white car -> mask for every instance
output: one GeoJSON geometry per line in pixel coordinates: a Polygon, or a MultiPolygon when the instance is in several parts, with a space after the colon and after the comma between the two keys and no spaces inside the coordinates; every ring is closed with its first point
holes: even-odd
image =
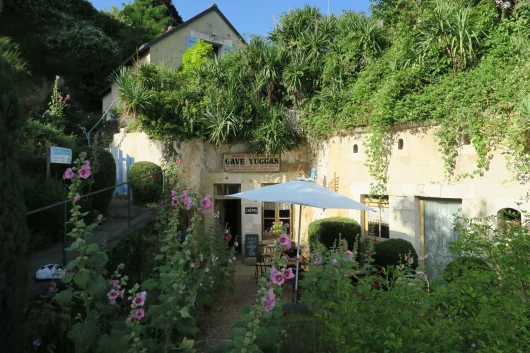
{"type": "Polygon", "coordinates": [[[49,264],[44,266],[37,270],[35,278],[38,281],[43,280],[60,279],[64,276],[66,271],[65,270],[63,266],[56,264],[49,264]]]}

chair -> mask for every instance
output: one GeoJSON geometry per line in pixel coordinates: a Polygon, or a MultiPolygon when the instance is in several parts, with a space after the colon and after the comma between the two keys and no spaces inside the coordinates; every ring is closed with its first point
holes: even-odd
{"type": "Polygon", "coordinates": [[[272,255],[273,249],[264,244],[259,244],[256,250],[256,258],[255,277],[256,281],[261,277],[268,272],[269,269],[272,265],[272,255]]]}

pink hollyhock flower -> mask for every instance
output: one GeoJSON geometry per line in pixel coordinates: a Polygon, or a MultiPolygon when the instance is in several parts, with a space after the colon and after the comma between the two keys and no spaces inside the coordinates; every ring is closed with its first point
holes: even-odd
{"type": "Polygon", "coordinates": [[[87,166],[90,166],[91,164],[90,160],[85,160],[85,164],[83,165],[87,166]]]}
{"type": "Polygon", "coordinates": [[[263,302],[265,306],[266,311],[268,312],[274,309],[275,305],[275,296],[272,288],[270,289],[269,290],[267,295],[264,299],[263,297],[263,302]]]}
{"type": "Polygon", "coordinates": [[[192,199],[188,197],[186,203],[186,209],[189,210],[192,208],[193,204],[193,203],[192,199]]]}
{"type": "Polygon", "coordinates": [[[133,305],[134,303],[137,307],[142,306],[144,305],[146,297],[146,291],[144,291],[139,293],[138,293],[134,299],[133,300],[133,305]]]}
{"type": "Polygon", "coordinates": [[[285,278],[286,279],[291,279],[295,277],[295,275],[293,273],[292,268],[284,268],[282,271],[285,278]]]}
{"type": "Polygon", "coordinates": [[[281,225],[283,225],[283,221],[280,220],[279,223],[281,225]]]}
{"type": "Polygon", "coordinates": [[[315,263],[316,264],[318,265],[322,263],[322,256],[321,258],[320,256],[316,258],[315,263]]]}
{"type": "Polygon", "coordinates": [[[175,162],[180,165],[182,163],[180,159],[175,162]]]}
{"type": "Polygon", "coordinates": [[[211,209],[213,205],[210,199],[210,195],[206,195],[206,197],[201,200],[201,207],[205,210],[209,210],[211,209]]]}
{"type": "Polygon", "coordinates": [[[178,200],[177,198],[173,198],[171,201],[172,206],[177,206],[179,201],[178,200]]]}
{"type": "Polygon", "coordinates": [[[278,238],[278,243],[283,246],[287,248],[290,248],[291,246],[291,240],[285,233],[278,238]]]}
{"type": "Polygon", "coordinates": [[[69,100],[70,99],[70,95],[68,93],[66,96],[66,100],[69,100]]]}
{"type": "Polygon", "coordinates": [[[273,285],[273,282],[272,281],[268,281],[267,284],[268,288],[269,287],[273,285]]]}
{"type": "Polygon", "coordinates": [[[80,195],[76,195],[74,198],[75,201],[79,201],[81,199],[80,195]]]}
{"type": "Polygon", "coordinates": [[[411,257],[408,259],[408,263],[410,264],[413,264],[414,260],[413,257],[411,257]]]}
{"type": "Polygon", "coordinates": [[[186,190],[184,190],[180,197],[181,199],[181,201],[186,202],[188,198],[188,191],[186,190]]]}
{"type": "Polygon", "coordinates": [[[78,172],[80,177],[80,178],[84,179],[88,179],[89,176],[90,178],[91,173],[91,169],[89,165],[85,164],[82,168],[80,168],[78,172]]]}
{"type": "Polygon", "coordinates": [[[231,234],[227,234],[229,235],[224,236],[224,238],[226,241],[230,241],[232,238],[231,234]]]}
{"type": "Polygon", "coordinates": [[[171,193],[171,198],[175,198],[177,195],[176,191],[172,190],[171,193]]]}
{"type": "Polygon", "coordinates": [[[333,259],[332,264],[335,265],[337,264],[337,259],[333,259]]]}
{"type": "Polygon", "coordinates": [[[347,259],[350,260],[352,260],[353,256],[353,253],[352,252],[348,250],[345,254],[347,259]]]}
{"type": "Polygon", "coordinates": [[[134,315],[136,319],[141,320],[143,317],[144,319],[145,314],[145,310],[143,309],[138,309],[140,310],[136,310],[134,315]]]}
{"type": "Polygon", "coordinates": [[[132,317],[130,316],[126,318],[126,322],[129,323],[133,322],[132,321],[132,317]]]}
{"type": "Polygon", "coordinates": [[[280,286],[285,282],[285,278],[283,273],[275,270],[273,274],[271,270],[271,276],[270,278],[273,283],[280,286]]]}
{"type": "Polygon", "coordinates": [[[59,98],[60,103],[63,99],[63,97],[61,94],[59,97],[59,98]]]}
{"type": "Polygon", "coordinates": [[[119,292],[114,289],[111,289],[107,294],[107,296],[112,304],[116,303],[115,302],[115,301],[119,295],[119,292]]]}
{"type": "Polygon", "coordinates": [[[113,286],[114,287],[118,287],[120,285],[120,281],[119,280],[115,280],[112,282],[113,286]]]}
{"type": "Polygon", "coordinates": [[[74,174],[71,168],[67,168],[63,175],[63,180],[69,179],[73,179],[72,178],[74,174]]]}
{"type": "Polygon", "coordinates": [[[311,257],[309,258],[311,258],[315,257],[314,256],[313,252],[312,254],[311,252],[309,256],[311,257]]]}
{"type": "Polygon", "coordinates": [[[35,347],[39,347],[41,344],[40,340],[38,339],[37,339],[33,341],[33,346],[35,347]]]}
{"type": "Polygon", "coordinates": [[[123,290],[119,291],[119,294],[122,299],[124,297],[125,289],[121,289],[123,290]]]}

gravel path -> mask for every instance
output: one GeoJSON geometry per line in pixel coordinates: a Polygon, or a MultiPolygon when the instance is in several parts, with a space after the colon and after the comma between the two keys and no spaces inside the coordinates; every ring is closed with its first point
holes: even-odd
{"type": "MultiPolygon", "coordinates": [[[[235,279],[235,292],[219,295],[210,309],[203,312],[198,319],[198,326],[201,330],[197,336],[196,340],[197,353],[208,353],[223,345],[230,343],[233,336],[233,326],[241,317],[240,310],[243,306],[248,305],[254,302],[257,288],[256,281],[254,277],[255,266],[247,266],[239,260],[236,266],[235,279]]],[[[284,289],[282,297],[282,303],[286,303],[286,300],[291,300],[291,286],[287,285],[284,289]]]]}

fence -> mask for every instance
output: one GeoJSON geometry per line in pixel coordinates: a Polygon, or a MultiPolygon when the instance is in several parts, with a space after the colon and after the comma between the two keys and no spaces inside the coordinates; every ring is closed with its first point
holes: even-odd
{"type": "Polygon", "coordinates": [[[116,183],[122,185],[115,188],[114,195],[122,195],[127,194],[127,190],[128,186],[120,183],[124,182],[124,176],[126,176],[128,181],[128,174],[130,167],[134,162],[134,158],[129,156],[128,154],[124,154],[122,150],[118,148],[109,148],[109,150],[113,156],[116,162],[116,168],[117,172],[116,183]]]}
{"type": "MultiPolygon", "coordinates": [[[[64,209],[64,213],[63,240],[63,265],[67,266],[66,265],[66,250],[67,234],[67,225],[69,220],[68,215],[68,207],[71,202],[70,198],[66,200],[62,201],[46,206],[27,212],[25,216],[29,216],[52,208],[62,206],[64,209]]],[[[128,205],[128,228],[131,229],[131,209],[132,193],[131,188],[129,184],[133,182],[154,177],[150,174],[145,176],[141,177],[121,183],[89,193],[80,196],[81,199],[95,195],[100,193],[106,191],[118,188],[123,186],[127,186],[126,189],[127,193],[128,205]]],[[[162,178],[164,181],[164,171],[162,171],[162,178]]]]}

